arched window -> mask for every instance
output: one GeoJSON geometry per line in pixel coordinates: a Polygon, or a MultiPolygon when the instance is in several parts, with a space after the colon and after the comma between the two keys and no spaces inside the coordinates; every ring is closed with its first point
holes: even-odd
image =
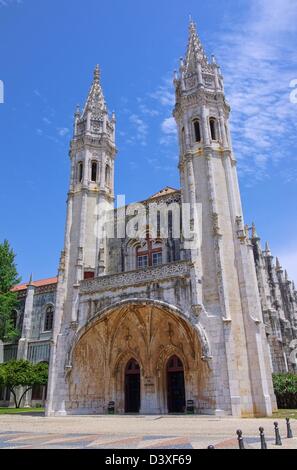
{"type": "Polygon", "coordinates": [[[142,243],[138,245],[136,249],[136,253],[137,263],[136,268],[144,268],[148,266],[154,266],[161,265],[163,260],[162,255],[162,241],[159,239],[151,239],[148,233],[145,240],[142,243]]]}
{"type": "Polygon", "coordinates": [[[91,180],[92,182],[96,182],[97,180],[97,170],[98,166],[96,161],[93,161],[91,165],[91,180]]]}
{"type": "Polygon", "coordinates": [[[184,152],[185,148],[185,130],[183,126],[181,133],[182,151],[183,150],[184,152]]]}
{"type": "Polygon", "coordinates": [[[107,163],[105,170],[105,183],[107,187],[110,187],[110,180],[111,170],[109,165],[107,163]]]}
{"type": "Polygon", "coordinates": [[[195,119],[193,122],[194,129],[195,141],[196,142],[200,142],[201,140],[201,136],[200,123],[198,119],[195,119]]]}
{"type": "Polygon", "coordinates": [[[216,119],[214,118],[210,118],[209,123],[210,123],[211,139],[213,140],[217,140],[217,134],[216,123],[216,119]]]}
{"type": "Polygon", "coordinates": [[[52,306],[48,306],[46,309],[45,316],[44,327],[44,331],[51,331],[53,327],[54,309],[54,307],[52,306]]]}
{"type": "Polygon", "coordinates": [[[78,182],[80,182],[81,183],[83,179],[83,164],[84,163],[80,162],[78,164],[78,182]]]}

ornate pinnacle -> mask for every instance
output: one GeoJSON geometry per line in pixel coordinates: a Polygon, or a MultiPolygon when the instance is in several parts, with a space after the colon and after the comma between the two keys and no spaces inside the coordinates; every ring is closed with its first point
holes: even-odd
{"type": "Polygon", "coordinates": [[[197,33],[196,26],[196,25],[193,20],[190,14],[189,19],[189,29],[190,33],[197,33]]]}
{"type": "Polygon", "coordinates": [[[81,117],[85,119],[87,111],[91,111],[96,114],[106,110],[106,105],[104,99],[103,94],[100,83],[100,72],[99,65],[96,65],[94,72],[94,76],[93,80],[81,117]]]}
{"type": "Polygon", "coordinates": [[[253,239],[257,239],[259,238],[257,232],[256,227],[254,221],[252,224],[252,237],[253,239]]]}
{"type": "Polygon", "coordinates": [[[97,64],[94,71],[94,82],[98,82],[99,84],[100,78],[100,69],[98,64],[97,64]]]}
{"type": "Polygon", "coordinates": [[[80,106],[81,105],[77,104],[75,112],[75,117],[79,117],[80,115],[80,106]]]}
{"type": "Polygon", "coordinates": [[[281,264],[280,263],[278,257],[276,257],[276,270],[278,271],[282,270],[281,264]]]}
{"type": "Polygon", "coordinates": [[[265,250],[266,256],[271,256],[271,252],[270,247],[268,242],[266,242],[265,246],[265,250]]]}

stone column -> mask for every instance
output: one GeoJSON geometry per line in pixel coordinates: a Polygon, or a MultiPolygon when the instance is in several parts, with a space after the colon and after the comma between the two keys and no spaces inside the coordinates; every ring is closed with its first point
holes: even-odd
{"type": "MultiPolygon", "coordinates": [[[[18,346],[17,359],[21,359],[28,360],[28,346],[31,335],[32,318],[33,314],[34,298],[35,288],[32,284],[30,279],[30,282],[27,288],[27,294],[25,303],[24,318],[23,320],[22,335],[19,341],[18,346]]],[[[24,405],[26,407],[30,407],[29,402],[25,395],[23,399],[24,405]]],[[[17,399],[19,399],[24,390],[23,387],[17,394],[17,399]]]]}
{"type": "Polygon", "coordinates": [[[31,334],[32,317],[33,313],[34,298],[35,288],[30,282],[27,288],[27,294],[25,303],[24,318],[23,320],[22,335],[19,341],[18,348],[17,359],[27,359],[28,349],[28,344],[31,334]]]}
{"type": "Polygon", "coordinates": [[[211,145],[210,144],[209,125],[208,122],[208,117],[205,105],[203,105],[202,108],[202,131],[204,143],[207,146],[211,145]]]}

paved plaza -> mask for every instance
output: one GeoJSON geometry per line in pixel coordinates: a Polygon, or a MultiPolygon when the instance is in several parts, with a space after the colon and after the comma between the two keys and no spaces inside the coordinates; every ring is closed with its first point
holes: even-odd
{"type": "Polygon", "coordinates": [[[252,449],[260,449],[259,427],[264,426],[268,448],[281,449],[297,449],[297,420],[290,420],[294,438],[286,439],[286,423],[284,419],[278,419],[283,446],[275,446],[273,419],[238,419],[230,417],[189,416],[129,416],[125,415],[119,416],[98,415],[94,416],[71,416],[60,418],[55,417],[47,418],[41,416],[1,415],[0,420],[0,448],[13,449],[73,449],[77,448],[96,449],[204,449],[211,444],[220,449],[238,449],[236,430],[240,428],[243,432],[245,447],[252,449]]]}

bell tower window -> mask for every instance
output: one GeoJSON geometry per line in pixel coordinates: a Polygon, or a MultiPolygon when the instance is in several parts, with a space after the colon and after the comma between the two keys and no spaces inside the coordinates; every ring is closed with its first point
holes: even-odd
{"type": "Polygon", "coordinates": [[[214,141],[215,140],[217,140],[217,134],[216,123],[216,119],[214,118],[210,118],[209,122],[210,124],[211,139],[214,141]]]}
{"type": "Polygon", "coordinates": [[[78,182],[81,183],[83,179],[83,164],[84,163],[80,162],[78,164],[78,182]]]}
{"type": "Polygon", "coordinates": [[[93,161],[91,165],[91,180],[92,182],[96,182],[97,180],[97,169],[98,167],[97,162],[93,161]]]}
{"type": "Polygon", "coordinates": [[[181,136],[182,150],[185,151],[185,130],[183,126],[181,133],[181,136]]]}
{"type": "Polygon", "coordinates": [[[201,136],[200,123],[198,119],[195,119],[193,122],[194,129],[195,141],[196,142],[201,142],[201,136]]]}

